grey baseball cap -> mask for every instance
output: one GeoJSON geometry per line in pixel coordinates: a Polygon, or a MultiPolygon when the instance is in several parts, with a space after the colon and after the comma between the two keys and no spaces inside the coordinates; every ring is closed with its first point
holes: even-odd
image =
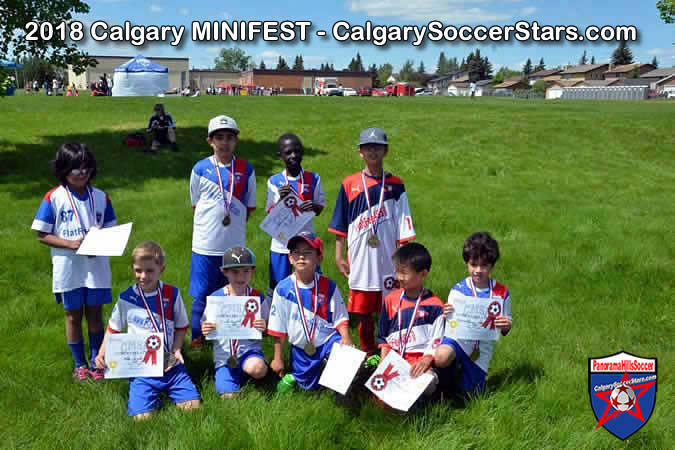
{"type": "Polygon", "coordinates": [[[359,139],[359,145],[373,144],[388,145],[387,136],[384,130],[379,128],[369,128],[361,132],[359,139]]]}
{"type": "Polygon", "coordinates": [[[216,131],[223,129],[232,131],[238,135],[240,131],[239,127],[234,119],[228,116],[224,115],[220,115],[211,119],[208,126],[208,135],[209,137],[216,131]]]}
{"type": "Polygon", "coordinates": [[[221,268],[224,269],[247,267],[256,267],[256,258],[252,251],[246,247],[235,246],[227,249],[223,256],[221,268]]]}

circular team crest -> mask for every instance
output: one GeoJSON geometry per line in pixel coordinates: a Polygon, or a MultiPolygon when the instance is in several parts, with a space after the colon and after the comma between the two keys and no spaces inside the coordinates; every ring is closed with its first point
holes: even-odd
{"type": "Polygon", "coordinates": [[[496,317],[497,316],[501,313],[501,307],[499,303],[497,302],[493,302],[489,305],[488,309],[488,313],[492,316],[496,317]]]}
{"type": "Polygon", "coordinates": [[[610,401],[613,408],[617,410],[622,412],[630,410],[634,407],[636,395],[633,389],[625,383],[615,387],[610,396],[610,401]]]}
{"type": "Polygon", "coordinates": [[[284,205],[288,208],[292,208],[297,205],[296,198],[292,196],[288,196],[284,201],[284,205]]]}
{"type": "Polygon", "coordinates": [[[386,386],[387,385],[387,381],[384,375],[376,375],[371,381],[371,386],[375,391],[379,391],[383,390],[386,386]]]}
{"type": "Polygon", "coordinates": [[[146,347],[150,350],[157,350],[161,347],[161,342],[158,336],[154,335],[150,336],[146,339],[146,347]]]}
{"type": "Polygon", "coordinates": [[[400,286],[398,280],[396,280],[393,276],[389,276],[384,279],[384,280],[383,284],[385,289],[390,290],[392,290],[399,287],[400,286]]]}

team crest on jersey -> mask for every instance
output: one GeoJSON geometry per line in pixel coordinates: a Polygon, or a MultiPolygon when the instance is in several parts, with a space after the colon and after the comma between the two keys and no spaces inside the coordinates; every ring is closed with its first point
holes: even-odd
{"type": "Polygon", "coordinates": [[[651,416],[654,408],[657,385],[657,358],[644,358],[621,351],[615,354],[594,358],[589,358],[589,392],[592,409],[597,420],[596,429],[603,427],[617,438],[625,440],[645,425],[651,416]]]}
{"type": "Polygon", "coordinates": [[[234,173],[235,183],[240,183],[243,176],[244,175],[240,172],[236,172],[234,173]]]}
{"type": "Polygon", "coordinates": [[[398,280],[396,280],[393,276],[389,276],[384,279],[383,285],[386,290],[391,290],[400,288],[400,284],[398,280]]]}

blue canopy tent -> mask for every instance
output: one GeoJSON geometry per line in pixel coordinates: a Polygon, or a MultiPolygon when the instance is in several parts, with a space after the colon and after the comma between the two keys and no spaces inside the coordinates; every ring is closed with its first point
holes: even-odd
{"type": "MultiPolygon", "coordinates": [[[[14,70],[15,74],[15,79],[18,83],[18,69],[22,69],[24,65],[15,62],[4,60],[0,60],[0,68],[7,70],[14,70]]],[[[9,96],[15,95],[14,94],[16,87],[17,86],[10,86],[7,90],[6,95],[9,96]]]]}
{"type": "Polygon", "coordinates": [[[168,74],[168,68],[159,64],[155,63],[139,54],[138,56],[121,65],[114,70],[112,96],[154,96],[163,93],[169,89],[168,74]]]}

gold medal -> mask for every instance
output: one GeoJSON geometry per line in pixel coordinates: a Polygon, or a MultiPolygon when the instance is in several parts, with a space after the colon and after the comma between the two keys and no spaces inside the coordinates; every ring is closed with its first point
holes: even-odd
{"type": "Polygon", "coordinates": [[[379,239],[376,234],[371,234],[367,241],[367,243],[371,248],[375,248],[379,247],[380,243],[379,239]]]}
{"type": "Polygon", "coordinates": [[[118,362],[116,361],[111,361],[107,364],[110,369],[114,369],[118,367],[118,362]]]}
{"type": "Polygon", "coordinates": [[[226,215],[223,220],[222,222],[223,226],[229,226],[231,222],[231,219],[229,215],[226,215]]]}
{"type": "Polygon", "coordinates": [[[312,356],[316,353],[316,347],[310,342],[304,346],[304,351],[307,355],[312,356]]]}
{"type": "Polygon", "coordinates": [[[174,354],[172,353],[166,353],[165,351],[164,356],[164,370],[165,372],[177,365],[177,360],[174,354]]]}
{"type": "Polygon", "coordinates": [[[480,350],[478,349],[474,349],[471,354],[470,357],[472,361],[475,361],[480,358],[480,350]]]}
{"type": "Polygon", "coordinates": [[[231,369],[233,369],[237,368],[238,364],[238,360],[237,360],[236,356],[233,355],[229,357],[227,361],[227,367],[231,369]]]}

